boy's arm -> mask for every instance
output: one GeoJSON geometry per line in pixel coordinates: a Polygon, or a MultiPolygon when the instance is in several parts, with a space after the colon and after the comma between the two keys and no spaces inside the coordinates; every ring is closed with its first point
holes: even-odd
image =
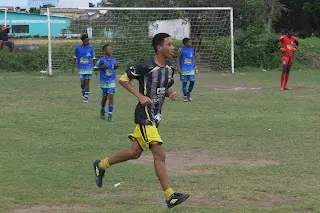
{"type": "Polygon", "coordinates": [[[177,57],[177,65],[178,73],[181,74],[180,62],[181,56],[181,52],[179,49],[177,57]]]}
{"type": "Polygon", "coordinates": [[[72,73],[76,72],[75,71],[75,67],[77,59],[77,49],[76,47],[75,51],[72,62],[72,73]]]}
{"type": "Polygon", "coordinates": [[[114,64],[114,69],[118,69],[120,66],[120,64],[117,59],[114,64]]]}
{"type": "Polygon", "coordinates": [[[132,84],[131,81],[134,79],[138,79],[148,73],[150,71],[145,67],[137,66],[137,68],[132,67],[126,71],[126,73],[121,76],[119,80],[120,85],[121,85],[132,94],[136,97],[138,98],[139,102],[143,105],[148,105],[151,103],[151,99],[150,98],[145,96],[138,91],[132,84]]]}
{"type": "Polygon", "coordinates": [[[92,56],[93,64],[96,64],[97,62],[97,60],[95,56],[95,51],[93,47],[92,50],[92,56]]]}
{"type": "Polygon", "coordinates": [[[175,70],[172,66],[171,68],[173,71],[171,77],[172,78],[169,78],[170,81],[168,85],[168,90],[166,94],[166,98],[167,97],[172,100],[176,100],[177,96],[178,98],[178,93],[170,87],[172,87],[174,83],[174,74],[175,70]]]}

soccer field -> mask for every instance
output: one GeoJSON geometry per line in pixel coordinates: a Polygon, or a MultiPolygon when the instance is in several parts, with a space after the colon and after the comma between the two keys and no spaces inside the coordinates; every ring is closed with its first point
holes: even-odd
{"type": "MultiPolygon", "coordinates": [[[[95,184],[92,164],[94,160],[110,155],[131,145],[127,135],[134,130],[133,115],[137,100],[118,85],[115,99],[114,122],[109,123],[99,118],[100,94],[98,80],[94,78],[91,82],[91,92],[88,104],[82,103],[78,75],[62,74],[51,77],[44,77],[34,73],[0,73],[1,103],[0,118],[0,212],[24,213],[47,212],[79,213],[88,212],[92,213],[113,212],[154,213],[173,212],[177,213],[248,212],[318,212],[320,208],[320,171],[319,167],[320,141],[320,71],[302,70],[293,69],[289,84],[294,90],[279,92],[280,73],[256,71],[230,75],[218,73],[198,74],[192,103],[183,103],[181,94],[177,101],[166,100],[160,130],[167,156],[167,165],[170,177],[170,184],[175,190],[190,193],[191,197],[183,204],[169,211],[166,207],[159,184],[153,170],[151,152],[145,152],[139,160],[116,165],[106,171],[103,188],[98,189],[95,184]],[[121,181],[120,187],[113,186],[121,181]]],[[[180,82],[176,81],[175,88],[180,92],[180,82]]]]}

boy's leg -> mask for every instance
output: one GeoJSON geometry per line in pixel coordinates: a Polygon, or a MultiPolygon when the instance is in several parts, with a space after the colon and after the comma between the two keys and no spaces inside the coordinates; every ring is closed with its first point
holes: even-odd
{"type": "Polygon", "coordinates": [[[86,78],[84,82],[85,86],[84,84],[85,88],[85,93],[84,97],[86,102],[88,102],[89,94],[89,88],[90,76],[91,76],[89,73],[87,76],[86,74],[86,78]]]}
{"type": "Polygon", "coordinates": [[[169,187],[169,182],[165,164],[165,152],[161,144],[157,142],[153,143],[151,141],[150,148],[153,154],[154,160],[154,166],[156,174],[160,183],[162,187],[165,199],[168,207],[171,208],[185,201],[189,196],[189,194],[183,193],[178,193],[173,191],[173,189],[169,187]]]}
{"type": "Polygon", "coordinates": [[[106,93],[105,95],[103,88],[101,89],[102,91],[102,96],[101,105],[100,116],[104,121],[105,119],[105,108],[108,96],[107,95],[106,93]]]}
{"type": "MultiPolygon", "coordinates": [[[[156,174],[162,187],[163,191],[165,191],[168,189],[169,189],[168,177],[165,164],[165,152],[163,148],[160,143],[156,144],[151,144],[150,147],[151,150],[153,155],[154,161],[154,166],[156,174]]],[[[170,193],[167,198],[168,198],[173,194],[173,190],[171,195],[170,193]]]]}
{"type": "Polygon", "coordinates": [[[133,159],[137,159],[141,156],[142,152],[142,150],[140,146],[136,140],[132,144],[131,148],[124,150],[121,151],[109,158],[108,157],[103,159],[104,160],[97,160],[94,162],[94,166],[96,181],[96,185],[99,187],[103,186],[102,185],[102,180],[104,176],[105,170],[106,169],[110,167],[112,165],[123,162],[133,159]]]}
{"type": "Polygon", "coordinates": [[[181,75],[182,87],[182,89],[184,97],[184,102],[187,102],[188,101],[187,96],[187,76],[185,75],[181,75]]]}
{"type": "Polygon", "coordinates": [[[282,59],[282,64],[283,64],[281,77],[280,86],[280,90],[283,91],[284,89],[284,84],[286,76],[287,68],[289,62],[289,58],[285,56],[283,56],[282,59]]]}
{"type": "Polygon", "coordinates": [[[112,121],[113,107],[114,103],[113,102],[113,94],[108,94],[109,103],[108,104],[108,121],[112,121]]]}
{"type": "Polygon", "coordinates": [[[192,101],[191,94],[192,91],[194,87],[195,79],[195,75],[190,75],[189,78],[190,82],[187,95],[189,101],[192,101]]]}
{"type": "Polygon", "coordinates": [[[85,89],[85,79],[84,75],[80,74],[81,87],[82,91],[82,97],[84,101],[85,89]]]}
{"type": "Polygon", "coordinates": [[[288,87],[289,74],[290,74],[291,67],[293,63],[293,57],[291,57],[289,58],[288,67],[287,65],[284,79],[284,90],[290,90],[292,89],[288,87]]]}

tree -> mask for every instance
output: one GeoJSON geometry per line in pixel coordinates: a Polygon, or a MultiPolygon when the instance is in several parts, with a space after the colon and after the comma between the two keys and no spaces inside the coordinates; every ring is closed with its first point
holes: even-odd
{"type": "Polygon", "coordinates": [[[281,15],[283,11],[286,11],[287,9],[284,5],[280,3],[280,0],[264,0],[265,21],[265,27],[267,32],[270,33],[273,31],[273,25],[274,21],[278,19],[281,15]]]}
{"type": "Polygon", "coordinates": [[[40,14],[40,9],[38,8],[33,7],[29,9],[29,13],[36,14],[40,14]]]}

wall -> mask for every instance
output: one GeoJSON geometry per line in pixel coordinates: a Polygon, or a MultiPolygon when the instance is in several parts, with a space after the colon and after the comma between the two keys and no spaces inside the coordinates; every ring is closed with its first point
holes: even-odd
{"type": "MultiPolygon", "coordinates": [[[[47,36],[47,27],[47,16],[45,15],[30,14],[18,13],[8,12],[7,17],[7,25],[11,26],[16,25],[29,25],[29,33],[16,33],[13,35],[18,36],[33,36],[37,35],[42,36],[47,36]]],[[[70,19],[65,17],[59,17],[51,16],[51,36],[57,37],[61,34],[61,30],[64,29],[68,28],[70,25],[70,19]]],[[[4,25],[4,12],[0,10],[0,25],[4,25]]],[[[12,36],[12,31],[10,33],[12,36]]]]}
{"type": "Polygon", "coordinates": [[[169,34],[174,39],[182,40],[183,38],[191,36],[190,35],[190,23],[182,19],[175,19],[173,20],[165,20],[161,21],[161,20],[153,22],[149,24],[149,36],[152,37],[156,34],[159,33],[164,32],[169,34]]]}

